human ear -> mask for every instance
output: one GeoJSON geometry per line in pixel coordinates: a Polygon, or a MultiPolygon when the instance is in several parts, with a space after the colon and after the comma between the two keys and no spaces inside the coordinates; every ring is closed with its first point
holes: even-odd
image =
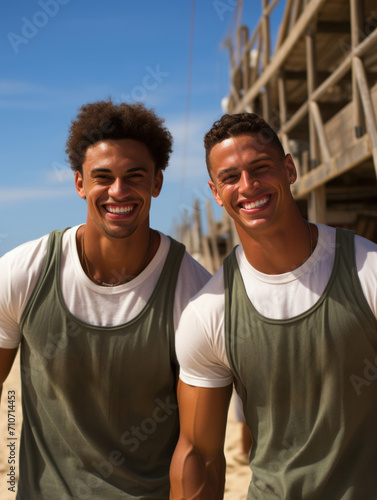
{"type": "Polygon", "coordinates": [[[209,187],[210,187],[215,200],[219,206],[223,207],[223,203],[220,196],[219,195],[215,185],[213,181],[211,179],[208,183],[209,187]]]}
{"type": "Polygon", "coordinates": [[[163,174],[161,169],[159,169],[156,174],[155,177],[154,181],[154,185],[152,193],[152,197],[158,197],[161,191],[163,183],[163,174]]]}
{"type": "Polygon", "coordinates": [[[287,154],[284,159],[284,164],[287,172],[289,183],[292,184],[296,181],[297,177],[297,173],[295,165],[291,155],[287,154]]]}
{"type": "Polygon", "coordinates": [[[76,171],[75,176],[75,186],[77,191],[79,195],[82,199],[86,199],[86,194],[84,189],[83,180],[82,174],[78,171],[76,171]]]}

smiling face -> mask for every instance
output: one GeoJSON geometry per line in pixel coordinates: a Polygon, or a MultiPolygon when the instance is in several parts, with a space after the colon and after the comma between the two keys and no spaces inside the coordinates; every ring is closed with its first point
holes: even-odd
{"type": "Polygon", "coordinates": [[[273,145],[262,145],[256,133],[229,138],[215,145],[212,149],[209,156],[211,179],[209,185],[218,204],[223,206],[238,226],[247,231],[267,228],[277,222],[281,222],[294,205],[289,186],[296,178],[296,170],[290,155],[283,156],[280,150],[273,145]]]}
{"type": "Polygon", "coordinates": [[[99,142],[88,148],[83,164],[83,173],[77,172],[75,178],[75,183],[79,196],[87,199],[88,208],[87,221],[87,228],[98,233],[98,237],[104,233],[109,236],[117,238],[125,238],[130,236],[137,230],[149,229],[149,214],[151,203],[151,198],[159,195],[162,186],[163,178],[161,170],[155,173],[155,163],[144,143],[131,139],[122,139],[118,140],[106,140],[99,142]]]}

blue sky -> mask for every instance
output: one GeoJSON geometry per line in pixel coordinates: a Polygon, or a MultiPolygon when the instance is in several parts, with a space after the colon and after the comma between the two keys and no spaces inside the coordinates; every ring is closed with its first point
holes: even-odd
{"type": "MultiPolygon", "coordinates": [[[[137,1],[117,0],[4,0],[1,7],[0,36],[0,57],[2,72],[0,78],[1,175],[0,194],[0,255],[26,241],[39,237],[53,229],[76,225],[85,221],[86,204],[75,192],[73,172],[69,168],[65,154],[65,143],[70,122],[82,104],[111,97],[116,101],[142,101],[163,117],[174,138],[174,153],[166,171],[162,194],[152,203],[151,222],[152,227],[173,235],[174,221],[180,223],[184,209],[190,210],[195,196],[204,207],[204,200],[211,197],[208,186],[203,147],[203,135],[221,115],[221,99],[228,93],[229,81],[228,53],[221,48],[221,42],[231,28],[236,0],[196,0],[192,80],[188,134],[185,121],[186,114],[191,2],[183,0],[137,1]]],[[[260,0],[250,2],[249,26],[257,22],[260,15],[260,0]]]]}

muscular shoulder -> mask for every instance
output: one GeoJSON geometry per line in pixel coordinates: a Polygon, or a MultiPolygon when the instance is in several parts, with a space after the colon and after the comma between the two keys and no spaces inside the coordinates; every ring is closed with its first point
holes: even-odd
{"type": "Polygon", "coordinates": [[[205,321],[214,315],[217,316],[219,312],[223,313],[224,305],[224,286],[223,267],[221,267],[214,276],[212,276],[196,295],[190,300],[190,307],[197,312],[198,315],[205,321]]]}
{"type": "Polygon", "coordinates": [[[180,378],[185,382],[191,385],[205,387],[221,387],[232,383],[232,376],[226,356],[224,338],[224,295],[223,272],[222,267],[202,289],[192,299],[183,313],[177,330],[176,345],[178,359],[181,367],[180,378]]]}
{"type": "Polygon", "coordinates": [[[183,256],[178,276],[175,297],[175,325],[177,325],[182,312],[192,297],[199,292],[211,277],[211,274],[202,266],[186,251],[183,256]]]}
{"type": "Polygon", "coordinates": [[[12,279],[12,288],[16,287],[20,281],[24,284],[30,280],[32,280],[35,275],[39,275],[47,249],[48,235],[42,237],[25,243],[17,247],[4,255],[0,260],[0,268],[4,273],[5,275],[12,279]]]}
{"type": "Polygon", "coordinates": [[[48,236],[45,236],[36,240],[28,242],[18,247],[4,255],[0,260],[0,347],[9,348],[16,347],[20,341],[21,335],[19,328],[19,324],[22,313],[27,302],[38,279],[46,252],[48,236]]]}

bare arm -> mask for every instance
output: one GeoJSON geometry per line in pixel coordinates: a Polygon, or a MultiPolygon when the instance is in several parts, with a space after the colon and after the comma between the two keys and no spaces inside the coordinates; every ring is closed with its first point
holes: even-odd
{"type": "Polygon", "coordinates": [[[225,459],[223,450],[229,401],[232,393],[232,385],[220,388],[209,388],[193,387],[180,381],[178,387],[178,397],[180,417],[180,437],[172,460],[170,472],[171,487],[170,500],[219,500],[223,498],[225,478],[225,459]]]}
{"type": "Polygon", "coordinates": [[[17,352],[17,348],[8,349],[0,348],[0,401],[1,399],[2,386],[8,375],[12,366],[13,362],[17,352]]]}

